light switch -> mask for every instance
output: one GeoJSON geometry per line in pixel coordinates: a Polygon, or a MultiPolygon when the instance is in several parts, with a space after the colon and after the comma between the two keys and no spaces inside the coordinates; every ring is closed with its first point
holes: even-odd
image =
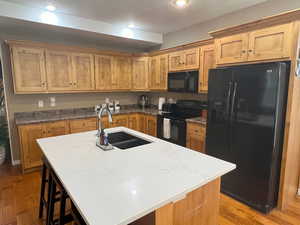
{"type": "Polygon", "coordinates": [[[54,97],[50,97],[50,105],[51,107],[55,107],[56,105],[56,98],[54,97]]]}
{"type": "Polygon", "coordinates": [[[39,100],[38,102],[38,106],[39,108],[43,108],[44,106],[44,101],[43,100],[39,100]]]}

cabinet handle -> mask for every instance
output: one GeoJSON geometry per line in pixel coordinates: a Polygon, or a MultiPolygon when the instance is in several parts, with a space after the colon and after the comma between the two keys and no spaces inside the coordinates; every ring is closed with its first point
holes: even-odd
{"type": "Polygon", "coordinates": [[[248,50],[249,53],[253,52],[253,50],[249,49],[251,50],[248,50]]]}
{"type": "Polygon", "coordinates": [[[70,83],[69,83],[71,87],[73,84],[71,81],[70,83]]]}
{"type": "Polygon", "coordinates": [[[246,50],[242,50],[242,53],[246,53],[246,50]]]}
{"type": "Polygon", "coordinates": [[[73,85],[76,86],[76,83],[74,81],[73,85]]]}

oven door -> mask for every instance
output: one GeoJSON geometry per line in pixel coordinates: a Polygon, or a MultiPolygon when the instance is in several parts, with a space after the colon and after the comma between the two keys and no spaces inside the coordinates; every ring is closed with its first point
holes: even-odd
{"type": "Polygon", "coordinates": [[[157,128],[157,134],[158,138],[165,140],[172,143],[180,145],[185,147],[186,145],[186,122],[183,120],[174,119],[170,119],[171,128],[170,133],[170,139],[168,139],[164,138],[164,122],[163,122],[165,117],[163,116],[158,116],[157,123],[158,121],[157,128]]]}

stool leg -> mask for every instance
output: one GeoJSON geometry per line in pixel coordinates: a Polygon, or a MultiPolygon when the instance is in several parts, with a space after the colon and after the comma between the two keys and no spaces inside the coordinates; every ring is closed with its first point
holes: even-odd
{"type": "Polygon", "coordinates": [[[54,210],[55,201],[56,189],[56,184],[57,183],[53,182],[52,176],[53,175],[49,174],[49,186],[50,186],[48,198],[48,203],[47,216],[46,225],[48,225],[52,224],[53,220],[54,210]]]}
{"type": "Polygon", "coordinates": [[[42,169],[41,187],[40,197],[39,212],[39,218],[41,219],[43,216],[44,205],[43,201],[45,193],[46,177],[46,171],[47,169],[44,163],[42,169]]]}
{"type": "Polygon", "coordinates": [[[65,211],[66,204],[67,194],[63,189],[61,193],[60,204],[60,209],[59,222],[58,224],[60,225],[64,225],[65,211]]]}

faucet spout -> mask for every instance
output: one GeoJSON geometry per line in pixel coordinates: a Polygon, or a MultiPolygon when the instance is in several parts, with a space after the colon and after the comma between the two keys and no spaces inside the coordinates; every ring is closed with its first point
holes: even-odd
{"type": "Polygon", "coordinates": [[[102,104],[101,108],[99,107],[95,107],[97,108],[98,120],[98,131],[97,136],[100,136],[101,131],[103,130],[102,125],[102,117],[104,112],[107,112],[108,116],[108,120],[110,124],[111,123],[113,122],[112,115],[111,111],[109,109],[108,104],[102,104]]]}

